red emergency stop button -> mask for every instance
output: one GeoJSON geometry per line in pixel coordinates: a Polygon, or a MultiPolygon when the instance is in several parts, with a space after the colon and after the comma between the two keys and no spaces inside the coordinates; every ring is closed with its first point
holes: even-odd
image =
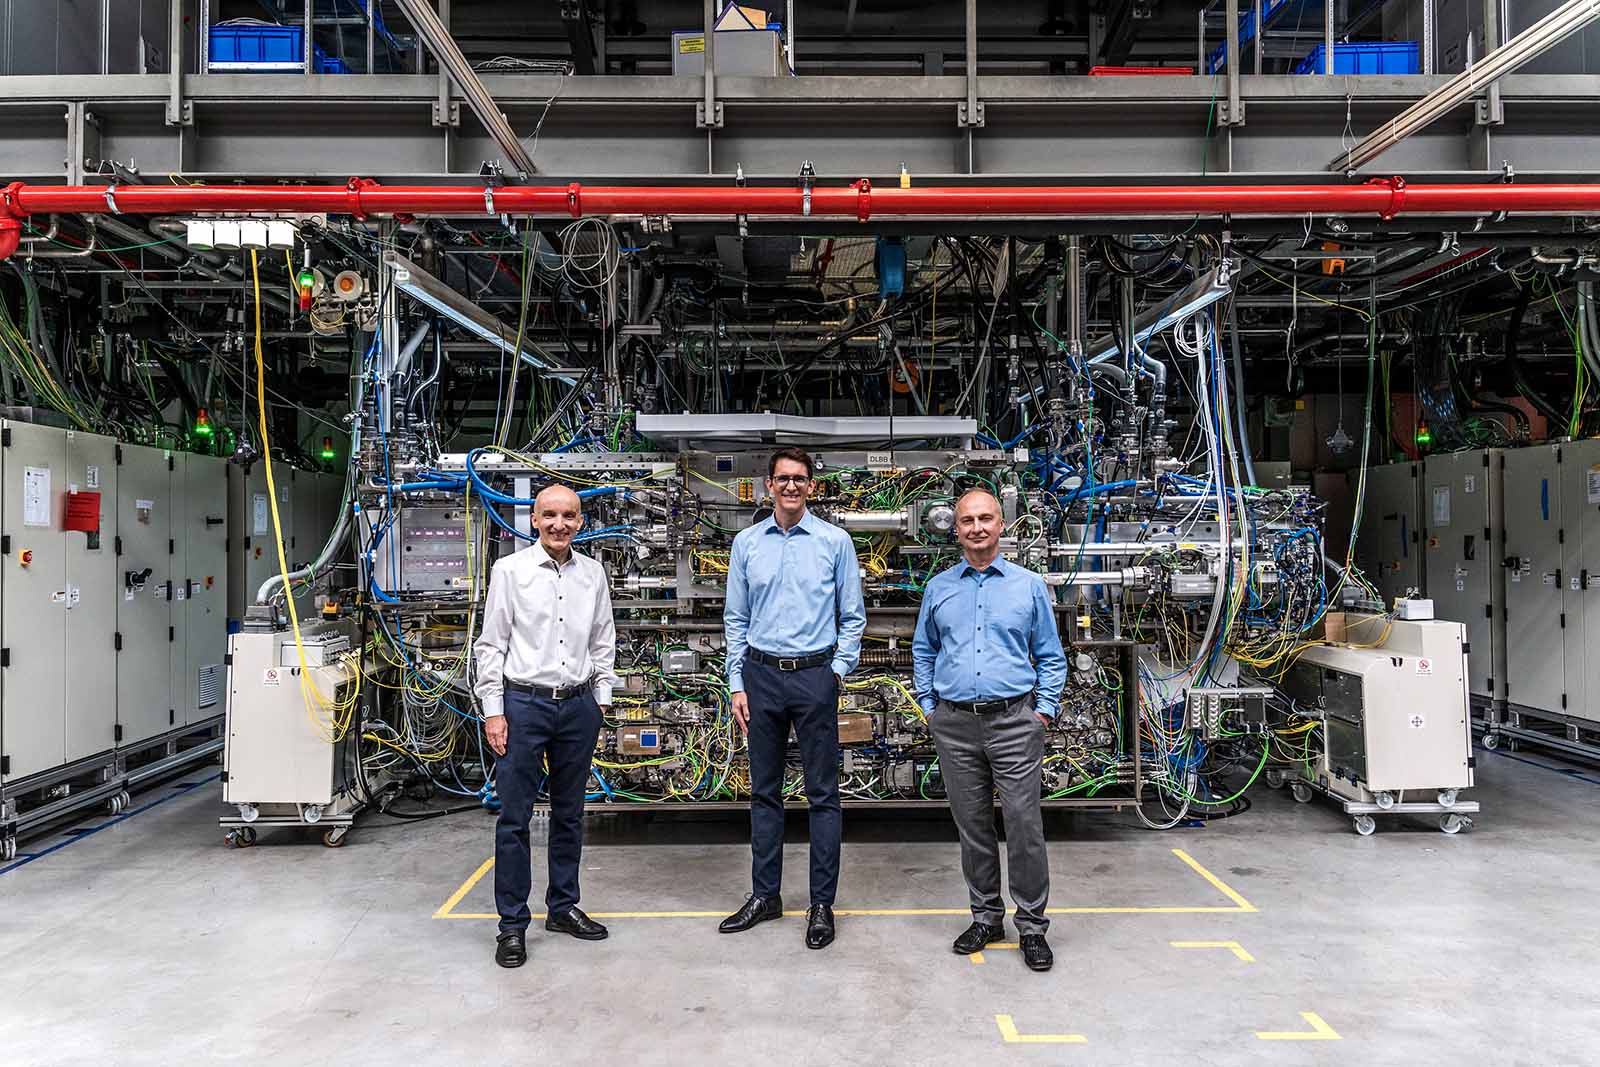
{"type": "Polygon", "coordinates": [[[33,561],[34,551],[30,549],[22,549],[19,554],[19,562],[21,566],[29,566],[33,561]]]}

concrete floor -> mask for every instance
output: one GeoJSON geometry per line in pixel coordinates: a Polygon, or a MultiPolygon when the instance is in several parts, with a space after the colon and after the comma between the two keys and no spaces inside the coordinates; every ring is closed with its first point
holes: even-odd
{"type": "MultiPolygon", "coordinates": [[[[1594,902],[1600,879],[1600,771],[1563,772],[1553,759],[1480,750],[1477,829],[1447,838],[1429,821],[1389,820],[1365,840],[1331,806],[1261,789],[1248,815],[1163,835],[1133,828],[1131,815],[1064,818],[1051,830],[1055,908],[1052,938],[1058,965],[1047,976],[1027,972],[1014,950],[990,949],[980,965],[947,949],[966,921],[954,834],[942,818],[899,824],[848,812],[840,908],[912,914],[841,914],[836,945],[808,952],[797,916],[733,937],[716,933],[716,919],[743,899],[749,858],[740,821],[592,820],[583,877],[590,912],[705,913],[611,918],[612,939],[596,945],[538,932],[523,970],[493,966],[492,898],[487,877],[444,906],[491,854],[491,818],[470,814],[413,826],[371,817],[336,851],[294,832],[267,833],[253,850],[225,850],[214,821],[221,805],[213,767],[135,798],[135,813],[89,835],[56,834],[24,843],[25,853],[73,842],[0,874],[0,1059],[7,1064],[77,1064],[440,1062],[839,1064],[1102,1063],[1594,1064],[1594,985],[1600,961],[1594,902]],[[1317,1040],[1263,1040],[1257,1032],[1304,1032],[1317,1040]],[[1232,942],[1238,947],[1175,947],[1172,942],[1232,942]]],[[[787,850],[790,909],[805,907],[803,843],[787,850]]]]}

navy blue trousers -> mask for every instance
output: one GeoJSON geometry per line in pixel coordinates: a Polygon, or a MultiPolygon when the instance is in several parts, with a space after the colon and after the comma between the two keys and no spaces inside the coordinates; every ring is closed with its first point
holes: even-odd
{"type": "Polygon", "coordinates": [[[790,672],[747,658],[742,674],[749,707],[748,740],[751,786],[752,892],[765,897],[776,896],[781,888],[784,834],[783,782],[791,724],[798,743],[809,807],[810,870],[810,903],[833,906],[839,874],[842,819],[839,787],[838,684],[828,664],[790,672]]]}
{"type": "Polygon", "coordinates": [[[496,826],[495,896],[501,931],[525,930],[530,924],[531,859],[529,823],[537,794],[545,783],[544,758],[549,762],[548,792],[550,805],[546,910],[554,914],[576,906],[579,900],[579,867],[583,837],[582,821],[587,783],[602,716],[591,691],[559,701],[541,699],[507,687],[503,698],[508,731],[507,753],[497,761],[496,786],[502,804],[496,826]]]}

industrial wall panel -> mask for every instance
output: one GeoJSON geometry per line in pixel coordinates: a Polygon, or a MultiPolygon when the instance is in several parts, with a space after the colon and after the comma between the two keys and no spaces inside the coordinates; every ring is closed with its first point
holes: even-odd
{"type": "Polygon", "coordinates": [[[115,521],[116,441],[110,437],[66,431],[65,482],[62,490],[82,518],[93,518],[73,525],[94,525],[94,530],[63,530],[66,556],[65,720],[65,759],[70,762],[113,748],[117,718],[116,656],[116,595],[120,586],[114,540],[115,521]]]}
{"type": "MultiPolygon", "coordinates": [[[[262,582],[270,575],[279,573],[279,561],[273,538],[273,523],[264,462],[258,461],[244,474],[237,468],[231,472],[229,499],[230,558],[228,600],[230,616],[240,620],[262,582]]],[[[295,553],[289,543],[294,531],[294,511],[288,465],[279,461],[274,468],[285,556],[292,559],[295,553]]]]}
{"type": "MultiPolygon", "coordinates": [[[[289,560],[291,568],[298,569],[313,561],[325,541],[328,528],[324,521],[324,503],[323,476],[319,473],[290,469],[276,472],[277,477],[289,477],[293,517],[293,530],[289,560]]],[[[316,589],[302,584],[296,600],[296,606],[301,618],[306,619],[315,611],[316,589]]]]}
{"type": "Polygon", "coordinates": [[[1367,474],[1366,487],[1355,557],[1363,572],[1383,596],[1386,603],[1414,588],[1419,589],[1424,585],[1423,557],[1420,547],[1420,464],[1409,462],[1372,467],[1367,474]]]}
{"type": "Polygon", "coordinates": [[[1503,504],[1501,497],[1503,450],[1482,449],[1427,457],[1425,462],[1422,495],[1425,527],[1424,556],[1427,595],[1435,602],[1435,618],[1464,623],[1471,651],[1468,655],[1468,689],[1471,696],[1484,700],[1503,699],[1505,676],[1505,626],[1503,610],[1503,504]]]}
{"type": "Polygon", "coordinates": [[[174,576],[173,497],[169,455],[162,450],[125,444],[117,474],[117,537],[120,542],[116,620],[122,643],[117,659],[118,718],[126,746],[168,730],[177,720],[171,678],[175,631],[169,582],[174,576]]]}
{"type": "Polygon", "coordinates": [[[173,614],[177,634],[173,659],[173,689],[178,724],[189,724],[223,713],[224,660],[227,642],[227,555],[226,460],[198,455],[178,456],[173,487],[182,487],[174,503],[174,539],[176,543],[173,614]]]}
{"type": "Polygon", "coordinates": [[[1563,490],[1562,513],[1566,531],[1564,543],[1563,590],[1565,622],[1565,687],[1568,715],[1600,722],[1600,518],[1600,440],[1580,440],[1563,446],[1563,490]]]}
{"type": "Polygon", "coordinates": [[[10,554],[4,556],[3,606],[0,610],[0,646],[4,647],[0,704],[0,749],[6,757],[8,781],[53,768],[65,761],[66,538],[62,532],[67,469],[65,437],[62,430],[8,421],[2,423],[5,443],[0,449],[0,532],[9,539],[10,554]]]}
{"type": "Polygon", "coordinates": [[[1563,523],[1560,461],[1562,445],[1545,445],[1507,451],[1504,470],[1507,655],[1507,701],[1537,711],[1562,713],[1565,656],[1562,621],[1563,599],[1561,580],[1563,523]]]}

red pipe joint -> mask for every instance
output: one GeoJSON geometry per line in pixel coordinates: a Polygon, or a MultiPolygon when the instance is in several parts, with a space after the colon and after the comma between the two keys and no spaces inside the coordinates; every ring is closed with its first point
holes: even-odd
{"type": "Polygon", "coordinates": [[[1403,210],[1406,197],[1406,183],[1402,176],[1395,176],[1391,178],[1376,178],[1369,180],[1368,185],[1385,186],[1389,188],[1391,195],[1388,207],[1379,211],[1380,218],[1384,221],[1391,221],[1403,210]]]}
{"type": "Polygon", "coordinates": [[[871,184],[870,179],[863,177],[853,184],[856,191],[856,215],[859,223],[867,223],[871,213],[871,184]]]}

